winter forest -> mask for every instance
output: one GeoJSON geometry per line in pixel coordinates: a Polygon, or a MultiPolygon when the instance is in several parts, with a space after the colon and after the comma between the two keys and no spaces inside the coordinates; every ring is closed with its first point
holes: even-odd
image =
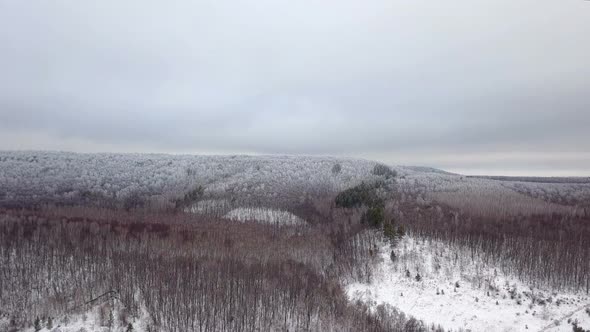
{"type": "Polygon", "coordinates": [[[415,331],[590,331],[590,178],[488,177],[463,176],[429,168],[393,166],[369,160],[326,157],[264,156],[209,156],[138,154],[82,154],[59,152],[0,152],[0,331],[86,332],[99,331],[127,332],[246,331],[415,331]]]}

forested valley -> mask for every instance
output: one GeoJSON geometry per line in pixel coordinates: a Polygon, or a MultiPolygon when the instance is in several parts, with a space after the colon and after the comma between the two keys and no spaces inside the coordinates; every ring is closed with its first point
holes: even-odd
{"type": "MultiPolygon", "coordinates": [[[[548,310],[561,292],[578,295],[576,307],[585,306],[590,286],[590,187],[584,179],[542,182],[508,179],[469,178],[432,169],[393,167],[365,160],[311,157],[288,157],[128,155],[106,155],[18,152],[0,153],[0,330],[12,331],[438,331],[475,330],[467,324],[446,325],[441,317],[402,307],[411,290],[395,292],[395,302],[353,295],[354,285],[384,285],[383,266],[400,272],[385,273],[388,280],[404,280],[405,285],[443,297],[438,287],[463,292],[465,282],[501,307],[500,302],[510,305],[548,310]],[[530,291],[507,288],[505,296],[495,279],[499,275],[532,287],[530,291]],[[426,248],[431,266],[425,266],[423,252],[412,252],[413,248],[426,248]]],[[[537,324],[552,325],[551,312],[537,324]]],[[[583,328],[573,322],[561,324],[569,328],[583,328]]]]}

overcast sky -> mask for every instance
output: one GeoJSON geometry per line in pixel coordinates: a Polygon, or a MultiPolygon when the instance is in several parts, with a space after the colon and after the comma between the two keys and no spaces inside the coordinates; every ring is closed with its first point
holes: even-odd
{"type": "Polygon", "coordinates": [[[295,0],[79,1],[43,0],[0,0],[0,149],[20,149],[117,152],[320,154],[378,159],[392,164],[425,165],[466,173],[590,176],[590,1],[578,0],[295,0]]]}

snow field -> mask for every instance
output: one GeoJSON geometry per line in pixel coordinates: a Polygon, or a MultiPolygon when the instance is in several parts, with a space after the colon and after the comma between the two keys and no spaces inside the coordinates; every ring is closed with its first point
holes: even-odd
{"type": "Polygon", "coordinates": [[[453,331],[571,331],[572,327],[566,319],[578,319],[580,327],[590,329],[590,316],[585,312],[585,308],[590,306],[590,297],[586,294],[573,294],[532,287],[524,284],[513,277],[504,275],[492,266],[488,266],[475,257],[471,258],[468,252],[449,247],[437,241],[420,241],[407,235],[395,248],[396,259],[395,263],[390,259],[391,250],[389,244],[382,245],[373,280],[369,283],[356,283],[348,285],[346,289],[349,297],[352,301],[360,300],[374,307],[382,303],[387,303],[397,307],[402,311],[424,321],[429,324],[438,324],[453,331]],[[420,274],[421,281],[416,280],[416,274],[420,274]]]}
{"type": "MultiPolygon", "coordinates": [[[[118,316],[122,305],[115,301],[113,313],[113,327],[104,326],[108,318],[101,318],[101,305],[97,305],[91,308],[86,313],[81,313],[61,316],[53,319],[53,326],[50,330],[46,325],[46,321],[42,321],[41,325],[44,327],[38,332],[127,332],[128,325],[121,322],[122,318],[118,316]]],[[[145,309],[141,308],[139,317],[127,317],[126,321],[132,324],[132,332],[148,332],[148,324],[150,317],[145,309]]],[[[22,332],[34,332],[36,328],[30,327],[22,332]]],[[[0,322],[0,329],[2,327],[0,322]]]]}
{"type": "Polygon", "coordinates": [[[250,208],[241,208],[233,209],[223,217],[231,220],[235,220],[243,222],[252,221],[277,225],[289,225],[293,226],[298,225],[305,225],[306,223],[304,220],[287,211],[263,208],[252,207],[250,208]]]}

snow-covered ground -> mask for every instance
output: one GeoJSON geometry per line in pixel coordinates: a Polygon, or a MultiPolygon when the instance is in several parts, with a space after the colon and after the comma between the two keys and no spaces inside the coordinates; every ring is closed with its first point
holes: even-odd
{"type": "MultiPolygon", "coordinates": [[[[84,313],[78,314],[66,315],[52,319],[52,327],[48,328],[46,319],[39,322],[41,328],[40,332],[125,332],[129,331],[136,332],[148,332],[149,314],[143,309],[141,309],[140,317],[126,317],[124,318],[119,315],[121,307],[119,303],[115,303],[112,317],[109,310],[104,310],[103,306],[94,306],[84,313]],[[111,327],[108,326],[110,321],[111,327]]],[[[22,332],[35,332],[35,327],[29,327],[22,332]]],[[[2,326],[0,320],[0,332],[5,326],[8,331],[8,325],[2,326]]]]}
{"type": "Polygon", "coordinates": [[[208,199],[206,200],[198,201],[198,202],[186,208],[185,212],[197,214],[215,215],[223,212],[224,211],[228,211],[231,207],[230,201],[223,199],[208,199]]]}
{"type": "Polygon", "coordinates": [[[391,250],[388,244],[384,244],[380,252],[381,256],[371,284],[354,283],[347,286],[347,294],[351,300],[361,300],[373,306],[383,303],[387,303],[397,307],[402,311],[430,324],[439,324],[454,331],[462,330],[482,331],[572,331],[571,322],[577,319],[581,328],[590,329],[590,315],[584,310],[590,307],[590,297],[586,294],[574,294],[530,287],[514,278],[503,274],[499,271],[478,261],[466,252],[453,250],[442,243],[434,241],[420,241],[407,236],[395,247],[396,263],[390,259],[391,250]],[[420,281],[415,277],[420,274],[420,281]]]}
{"type": "Polygon", "coordinates": [[[231,220],[235,220],[244,222],[253,221],[277,225],[305,225],[306,223],[304,220],[287,211],[264,208],[252,207],[250,208],[240,208],[234,209],[227,213],[224,217],[231,220]]]}

